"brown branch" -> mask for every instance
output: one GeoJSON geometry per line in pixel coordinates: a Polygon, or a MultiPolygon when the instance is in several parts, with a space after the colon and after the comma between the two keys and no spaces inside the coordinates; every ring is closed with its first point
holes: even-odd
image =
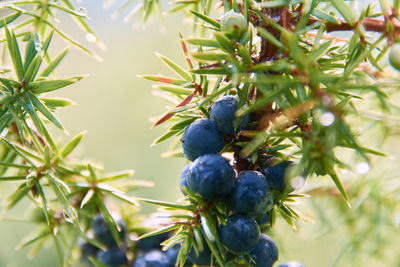
{"type": "MultiPolygon", "coordinates": [[[[378,19],[374,18],[370,18],[368,17],[359,22],[358,23],[358,24],[362,24],[364,28],[366,31],[379,32],[385,33],[386,31],[386,24],[385,20],[378,19]]],[[[353,30],[356,28],[357,24],[356,25],[352,25],[347,22],[343,20],[339,20],[339,24],[334,23],[330,22],[326,22],[325,24],[327,32],[342,31],[346,31],[353,30]]],[[[400,23],[397,19],[393,18],[389,19],[393,25],[395,34],[400,34],[400,23]]],[[[309,24],[311,24],[322,21],[317,18],[313,17],[312,17],[309,20],[309,24]]]]}

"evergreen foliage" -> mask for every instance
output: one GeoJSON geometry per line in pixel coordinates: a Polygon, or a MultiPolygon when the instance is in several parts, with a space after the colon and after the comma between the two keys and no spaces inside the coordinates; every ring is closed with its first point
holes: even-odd
{"type": "MultiPolygon", "coordinates": [[[[157,55],[177,76],[141,75],[146,79],[153,81],[171,107],[153,126],[164,125],[168,128],[153,144],[168,140],[172,142],[168,155],[192,160],[182,172],[180,182],[183,197],[175,203],[129,196],[127,192],[150,184],[130,178],[132,170],[108,174],[95,164],[77,159],[73,153],[84,136],[84,131],[65,143],[59,143],[48,131],[49,124],[65,131],[54,111],[72,104],[68,99],[47,97],[46,93],[62,89],[81,80],[84,76],[60,78],[54,74],[72,46],[97,59],[102,59],[83,44],[72,39],[58,22],[57,17],[64,15],[76,22],[88,41],[95,42],[100,48],[104,46],[88,24],[86,10],[75,6],[70,0],[9,0],[0,2],[2,12],[0,22],[2,55],[0,70],[0,180],[14,188],[5,201],[8,210],[22,201],[29,201],[36,229],[20,243],[19,247],[32,246],[31,254],[35,254],[50,238],[56,248],[60,266],[74,266],[78,260],[73,252],[80,249],[82,261],[95,266],[158,266],[163,262],[169,266],[207,265],[218,266],[272,266],[278,257],[279,246],[265,233],[273,234],[280,217],[293,228],[312,219],[292,207],[309,196],[327,231],[335,231],[336,225],[317,200],[327,198],[337,221],[352,233],[332,266],[348,251],[352,252],[351,262],[359,266],[389,246],[384,241],[392,237],[379,228],[384,224],[390,232],[398,231],[398,223],[391,220],[398,211],[398,179],[385,180],[384,176],[342,179],[343,170],[357,171],[364,175],[375,162],[387,155],[371,142],[362,141],[364,132],[378,131],[382,141],[397,133],[400,109],[395,100],[399,80],[387,62],[399,69],[400,56],[396,42],[400,41],[399,0],[365,3],[358,11],[356,1],[324,0],[181,0],[173,1],[169,13],[183,12],[193,20],[193,37],[181,37],[180,44],[187,64],[184,68],[164,55],[157,55]],[[137,206],[139,201],[154,204],[167,211],[171,224],[151,232],[142,225],[137,206]],[[260,195],[261,205],[246,211],[240,197],[244,194],[260,195]],[[65,41],[66,47],[55,56],[48,51],[55,37],[65,41]],[[220,178],[228,175],[228,184],[219,196],[215,191],[220,178]],[[128,203],[128,209],[111,209],[113,199],[128,203]],[[144,249],[143,244],[152,239],[157,240],[151,250],[144,249]],[[257,182],[243,180],[252,174],[263,181],[257,182]],[[219,106],[225,98],[230,100],[229,108],[219,106]],[[375,238],[373,244],[364,245],[367,238],[375,238]],[[141,235],[137,241],[129,238],[130,234],[141,235]],[[164,251],[158,250],[161,242],[164,251]]],[[[128,11],[127,20],[136,18],[143,23],[150,17],[163,12],[159,0],[136,1],[126,0],[115,14],[128,11]]],[[[299,263],[292,262],[282,266],[304,266],[299,263]]]]}

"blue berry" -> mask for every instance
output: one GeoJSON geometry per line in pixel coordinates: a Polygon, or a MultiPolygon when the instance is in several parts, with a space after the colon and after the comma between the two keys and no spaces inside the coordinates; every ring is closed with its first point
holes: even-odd
{"type": "Polygon", "coordinates": [[[238,178],[236,182],[236,186],[230,195],[230,201],[232,208],[236,211],[240,213],[248,214],[253,216],[257,215],[262,214],[270,210],[273,206],[273,190],[269,185],[265,177],[261,172],[255,171],[245,171],[240,173],[238,178]]]}
{"type": "Polygon", "coordinates": [[[90,255],[91,256],[95,257],[99,251],[99,248],[87,242],[85,242],[80,244],[81,256],[81,260],[86,263],[91,263],[91,261],[89,259],[90,255]]]}
{"type": "Polygon", "coordinates": [[[284,161],[272,166],[266,166],[264,169],[264,173],[267,178],[268,181],[273,187],[282,192],[288,187],[291,192],[293,189],[290,185],[288,179],[287,174],[288,176],[288,170],[295,164],[291,161],[284,161]]]}
{"type": "Polygon", "coordinates": [[[241,118],[239,125],[235,131],[234,127],[235,113],[237,109],[238,102],[236,97],[227,95],[229,96],[224,96],[215,101],[210,110],[210,117],[212,121],[214,121],[219,131],[223,133],[232,135],[236,132],[240,131],[246,127],[249,121],[249,114],[248,114],[241,118]]]}
{"type": "Polygon", "coordinates": [[[108,266],[113,267],[117,267],[123,265],[127,265],[128,261],[125,250],[120,248],[111,248],[111,249],[104,251],[100,251],[97,256],[97,260],[101,263],[108,266]]]}
{"type": "Polygon", "coordinates": [[[159,250],[152,250],[138,257],[132,267],[174,267],[174,264],[170,262],[170,260],[166,253],[159,250]]]}
{"type": "MultiPolygon", "coordinates": [[[[94,219],[92,223],[92,228],[94,232],[95,238],[108,247],[117,247],[117,243],[112,235],[112,234],[109,228],[102,215],[98,214],[94,219]]],[[[121,231],[119,232],[121,240],[125,239],[126,233],[126,227],[122,220],[118,222],[118,223],[121,228],[121,231]]]]}
{"type": "Polygon", "coordinates": [[[268,231],[270,229],[271,225],[270,218],[268,213],[264,213],[266,214],[261,215],[256,218],[256,221],[259,225],[261,233],[262,232],[268,231]]]}
{"type": "Polygon", "coordinates": [[[188,183],[187,182],[187,178],[189,171],[189,169],[192,164],[193,163],[190,163],[185,166],[180,175],[180,186],[181,192],[185,195],[187,194],[182,190],[184,187],[188,189],[189,189],[188,183]]]}
{"type": "Polygon", "coordinates": [[[297,262],[295,262],[291,261],[293,262],[288,262],[280,265],[277,267],[304,267],[306,266],[297,262]]]}
{"type": "Polygon", "coordinates": [[[261,236],[256,246],[252,252],[251,250],[251,256],[255,262],[255,266],[253,267],[272,267],[273,264],[277,261],[278,257],[278,250],[276,245],[273,239],[271,239],[268,235],[264,234],[261,234],[261,236]]]}
{"type": "Polygon", "coordinates": [[[204,247],[203,245],[203,250],[199,251],[199,252],[198,256],[192,246],[187,257],[187,261],[188,261],[193,264],[196,264],[201,266],[205,265],[206,266],[211,266],[211,251],[205,241],[203,239],[204,243],[203,241],[204,247]]]}
{"type": "Polygon", "coordinates": [[[190,189],[192,192],[200,194],[204,200],[214,200],[222,198],[229,194],[234,186],[235,180],[235,172],[229,162],[221,156],[216,154],[209,154],[197,158],[192,164],[189,169],[189,173],[187,177],[187,181],[190,189]]]}
{"type": "Polygon", "coordinates": [[[209,120],[205,119],[197,119],[186,128],[183,134],[182,139],[183,153],[185,157],[192,161],[201,155],[217,153],[222,149],[224,145],[224,141],[223,136],[217,129],[215,123],[209,120]]]}
{"type": "Polygon", "coordinates": [[[160,249],[163,247],[160,244],[169,238],[169,233],[167,232],[144,238],[137,241],[136,245],[138,250],[144,251],[148,251],[156,249],[160,249]]]}
{"type": "Polygon", "coordinates": [[[226,225],[220,225],[219,232],[222,241],[229,250],[236,253],[247,253],[254,249],[258,242],[260,237],[260,230],[258,225],[254,219],[246,215],[240,214],[236,214],[228,217],[226,225]]]}

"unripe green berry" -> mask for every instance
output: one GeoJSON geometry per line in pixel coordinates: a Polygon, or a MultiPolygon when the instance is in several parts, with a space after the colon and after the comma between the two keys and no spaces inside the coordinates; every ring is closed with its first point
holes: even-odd
{"type": "Polygon", "coordinates": [[[400,70],[400,43],[395,43],[391,48],[389,54],[389,61],[393,68],[397,69],[395,70],[400,70]]]}
{"type": "Polygon", "coordinates": [[[231,11],[227,12],[222,16],[220,24],[221,31],[227,33],[233,33],[235,29],[235,27],[241,36],[247,29],[247,22],[245,18],[242,14],[234,12],[232,9],[231,11]]]}

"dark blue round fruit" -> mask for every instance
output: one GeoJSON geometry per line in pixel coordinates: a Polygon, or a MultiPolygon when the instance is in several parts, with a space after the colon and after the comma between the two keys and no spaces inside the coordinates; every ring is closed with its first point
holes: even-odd
{"type": "Polygon", "coordinates": [[[160,244],[169,238],[169,233],[167,232],[165,232],[160,234],[140,239],[136,242],[136,246],[138,250],[144,251],[148,251],[156,249],[160,249],[163,247],[160,244]]]}
{"type": "Polygon", "coordinates": [[[246,127],[249,121],[249,114],[239,118],[240,122],[236,130],[234,126],[235,117],[235,113],[237,109],[238,102],[236,97],[227,95],[220,98],[216,101],[214,103],[211,107],[210,112],[210,119],[215,122],[218,130],[223,133],[232,135],[236,132],[240,131],[246,127]]]}
{"type": "Polygon", "coordinates": [[[216,126],[214,122],[206,119],[197,119],[186,128],[183,134],[182,139],[183,153],[185,157],[192,161],[201,155],[218,153],[224,146],[224,142],[223,135],[218,131],[216,126]]]}
{"type": "Polygon", "coordinates": [[[211,251],[205,241],[203,239],[204,243],[203,241],[204,247],[203,245],[203,250],[199,250],[199,253],[198,256],[192,246],[191,248],[188,255],[187,260],[188,261],[192,264],[196,264],[202,266],[211,266],[211,251]]]}
{"type": "Polygon", "coordinates": [[[267,178],[268,182],[276,189],[282,192],[287,188],[291,191],[293,190],[289,182],[288,172],[290,168],[294,166],[294,163],[291,161],[284,161],[272,166],[266,166],[264,169],[264,173],[267,178]]]}
{"type": "Polygon", "coordinates": [[[270,229],[271,225],[270,218],[268,213],[266,213],[261,215],[256,218],[256,221],[259,225],[261,233],[262,232],[268,231],[270,229]]]}
{"type": "Polygon", "coordinates": [[[306,266],[297,262],[295,262],[291,261],[293,262],[288,262],[280,265],[277,267],[304,267],[306,266]]]}
{"type": "Polygon", "coordinates": [[[170,262],[169,258],[166,253],[160,250],[152,250],[138,257],[132,267],[174,267],[174,264],[170,262]]]}
{"type": "Polygon", "coordinates": [[[216,154],[209,154],[197,158],[192,164],[189,169],[189,173],[187,177],[187,182],[191,191],[200,194],[204,200],[216,200],[225,197],[230,193],[234,186],[235,180],[235,172],[229,162],[221,156],[216,154]]]}
{"type": "Polygon", "coordinates": [[[240,173],[238,178],[236,182],[236,186],[231,193],[229,198],[232,208],[236,211],[240,213],[248,214],[253,216],[266,213],[268,211],[273,207],[273,189],[269,185],[265,177],[261,172],[255,171],[245,171],[240,173]]]}
{"type": "Polygon", "coordinates": [[[80,244],[81,258],[82,261],[86,263],[91,263],[89,259],[90,255],[91,256],[95,257],[99,251],[99,248],[87,242],[84,242],[80,244]]]}
{"type": "Polygon", "coordinates": [[[277,261],[278,257],[278,250],[274,240],[267,235],[265,234],[261,234],[261,236],[256,246],[252,252],[251,250],[251,256],[252,258],[255,262],[255,267],[271,267],[277,261]]]}
{"type": "Polygon", "coordinates": [[[259,240],[260,236],[260,230],[258,225],[254,219],[246,215],[240,214],[236,214],[228,217],[226,225],[220,225],[219,232],[222,241],[226,247],[230,250],[235,253],[247,253],[253,250],[257,244],[259,240]]]}
{"type": "Polygon", "coordinates": [[[128,261],[125,250],[120,248],[111,248],[111,249],[104,251],[100,251],[97,255],[97,260],[101,263],[107,266],[113,267],[117,267],[123,265],[127,265],[128,261]]]}
{"type": "MultiPolygon", "coordinates": [[[[117,247],[117,243],[114,238],[109,228],[102,215],[100,214],[96,216],[92,222],[92,228],[96,239],[108,247],[117,247]]],[[[126,227],[123,221],[119,220],[118,223],[121,228],[121,230],[119,233],[121,240],[125,240],[124,239],[126,235],[126,227]]]]}
{"type": "Polygon", "coordinates": [[[187,178],[189,171],[189,169],[192,163],[190,163],[185,166],[180,175],[180,189],[183,194],[186,195],[186,194],[183,189],[185,187],[187,191],[189,188],[189,187],[187,183],[187,178]]]}

